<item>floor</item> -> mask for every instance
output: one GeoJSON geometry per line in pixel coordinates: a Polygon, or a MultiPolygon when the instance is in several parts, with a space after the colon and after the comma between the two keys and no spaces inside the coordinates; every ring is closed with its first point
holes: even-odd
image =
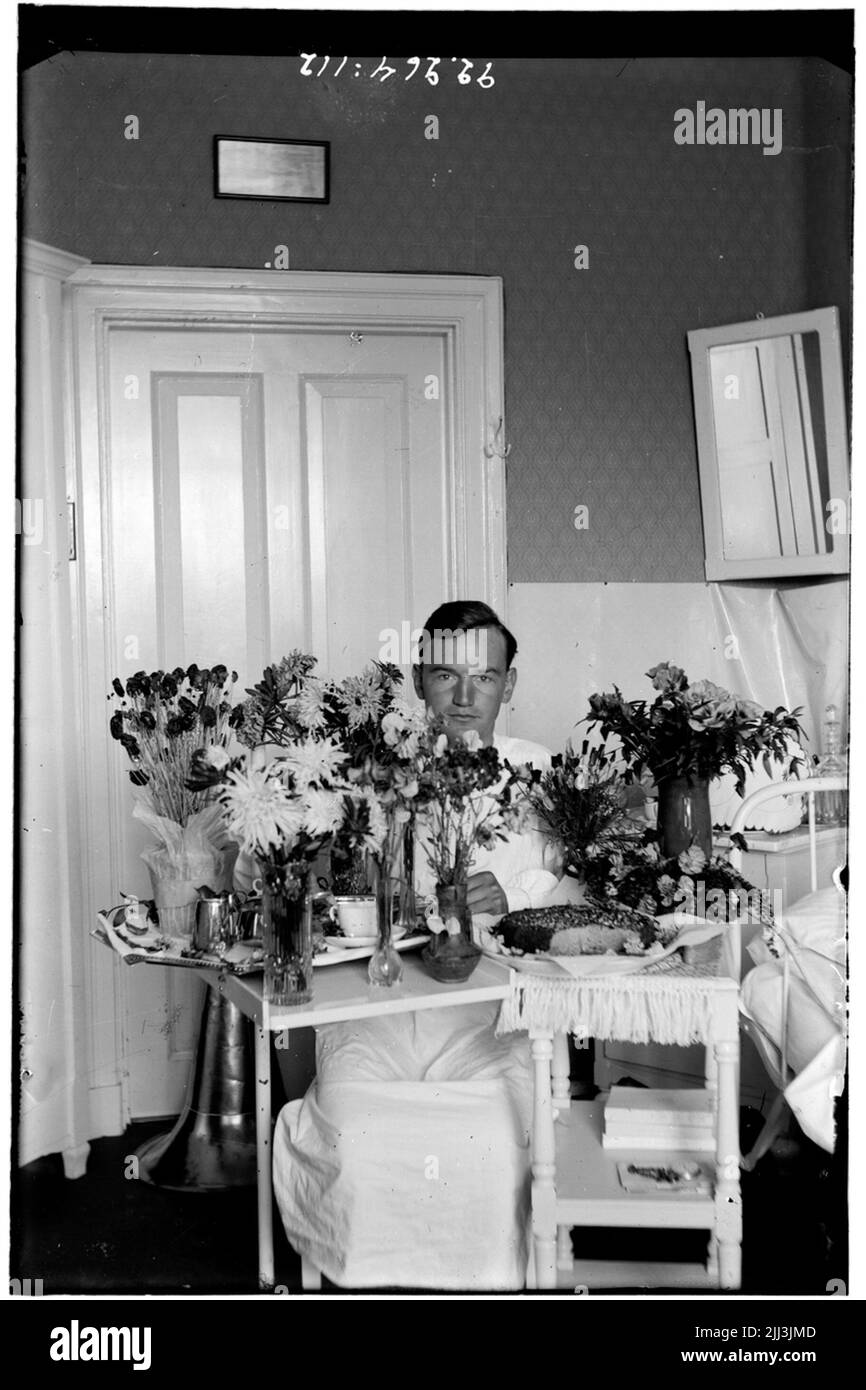
{"type": "MultiPolygon", "coordinates": [[[[256,1201],[254,1188],[216,1194],[166,1192],[125,1177],[126,1159],[142,1141],[166,1128],[165,1122],[132,1125],[124,1137],[94,1141],[85,1178],[67,1182],[59,1155],[43,1158],[18,1171],[13,1189],[11,1276],[43,1280],[43,1293],[138,1294],[256,1294],[256,1201]]],[[[843,1141],[834,1161],[801,1137],[776,1146],[743,1181],[744,1221],[743,1293],[759,1295],[810,1295],[825,1293],[831,1279],[848,1280],[843,1141]]],[[[703,1232],[583,1231],[575,1233],[576,1251],[585,1258],[701,1259],[706,1242],[703,1232]]],[[[280,1229],[275,1230],[276,1283],[291,1293],[300,1291],[300,1265],[280,1229]]],[[[743,1145],[748,1148],[759,1120],[754,1111],[742,1111],[743,1145]]]]}

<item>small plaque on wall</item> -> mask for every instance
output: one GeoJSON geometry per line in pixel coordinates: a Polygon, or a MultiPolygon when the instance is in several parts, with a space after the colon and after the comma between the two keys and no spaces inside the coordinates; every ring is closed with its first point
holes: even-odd
{"type": "Polygon", "coordinates": [[[327,203],[329,199],[329,164],[330,146],[328,142],[304,141],[218,135],[214,137],[214,163],[215,197],[327,203]]]}

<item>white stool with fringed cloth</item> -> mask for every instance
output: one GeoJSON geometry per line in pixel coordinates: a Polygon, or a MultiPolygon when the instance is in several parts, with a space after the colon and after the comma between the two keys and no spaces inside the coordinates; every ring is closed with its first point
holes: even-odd
{"type": "Polygon", "coordinates": [[[686,964],[676,955],[644,969],[640,974],[574,976],[512,972],[512,993],[503,1003],[496,1033],[529,1031],[534,1079],[532,1178],[533,1280],[536,1288],[715,1287],[731,1290],[740,1287],[742,1224],[739,1172],[739,1074],[738,981],[726,961],[739,959],[739,924],[725,942],[724,963],[686,964]],[[706,1046],[705,1086],[712,1098],[714,1153],[701,1155],[702,1181],[672,1190],[625,1191],[622,1167],[693,1164],[695,1155],[649,1149],[607,1150],[602,1147],[604,1096],[593,1102],[570,1100],[568,1034],[601,1040],[706,1046]],[[706,1264],[573,1261],[570,1231],[576,1226],[707,1229],[709,1236],[706,1264]]]}

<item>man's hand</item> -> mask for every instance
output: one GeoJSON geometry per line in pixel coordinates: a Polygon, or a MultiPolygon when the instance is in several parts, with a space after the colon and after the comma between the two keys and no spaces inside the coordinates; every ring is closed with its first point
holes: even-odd
{"type": "Polygon", "coordinates": [[[467,882],[467,904],[471,913],[487,913],[493,915],[501,915],[507,913],[508,909],[507,899],[504,891],[495,876],[488,871],[469,875],[467,882]]]}

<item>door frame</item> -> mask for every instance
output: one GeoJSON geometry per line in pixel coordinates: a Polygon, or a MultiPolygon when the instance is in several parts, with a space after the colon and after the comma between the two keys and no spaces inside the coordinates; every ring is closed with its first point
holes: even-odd
{"type": "MultiPolygon", "coordinates": [[[[100,266],[87,264],[75,271],[63,285],[67,373],[68,497],[76,505],[78,562],[71,566],[72,630],[79,717],[79,817],[71,832],[78,840],[82,882],[80,912],[82,950],[96,913],[117,895],[119,869],[116,840],[110,829],[120,816],[120,775],[110,752],[105,710],[92,692],[110,689],[117,642],[106,557],[111,551],[110,473],[102,450],[108,435],[106,376],[109,332],[116,328],[310,328],[360,332],[443,334],[448,375],[451,535],[463,539],[451,552],[448,597],[481,597],[507,622],[502,280],[492,277],[100,266]]],[[[128,1042],[123,1036],[128,981],[106,952],[89,951],[89,1018],[102,1021],[91,1037],[93,1085],[99,1089],[98,1134],[122,1133],[130,1117],[124,1062],[128,1042]]]]}

